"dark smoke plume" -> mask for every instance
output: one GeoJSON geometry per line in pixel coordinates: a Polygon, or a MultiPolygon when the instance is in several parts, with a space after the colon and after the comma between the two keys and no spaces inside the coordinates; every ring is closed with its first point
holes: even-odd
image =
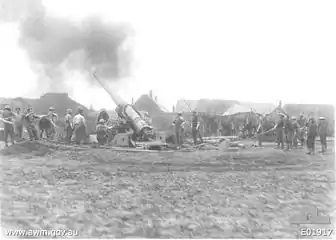
{"type": "Polygon", "coordinates": [[[131,68],[132,52],[129,48],[124,46],[126,40],[133,36],[133,31],[128,25],[119,23],[106,23],[96,16],[92,16],[79,23],[64,19],[47,16],[45,8],[40,0],[0,0],[2,4],[0,14],[1,20],[18,22],[20,31],[19,46],[26,50],[27,54],[34,64],[34,70],[38,73],[39,77],[45,81],[50,81],[49,85],[62,85],[64,78],[64,73],[68,70],[78,70],[84,73],[95,69],[100,77],[113,81],[128,76],[131,72],[131,68]]]}

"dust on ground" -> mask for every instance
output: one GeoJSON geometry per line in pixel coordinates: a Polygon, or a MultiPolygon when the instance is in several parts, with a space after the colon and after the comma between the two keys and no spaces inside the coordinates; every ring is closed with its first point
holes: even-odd
{"type": "Polygon", "coordinates": [[[294,238],[298,236],[298,226],[290,224],[290,217],[299,214],[304,207],[318,207],[322,214],[333,216],[334,206],[334,155],[330,149],[328,154],[311,156],[304,154],[305,150],[295,150],[288,152],[267,148],[261,149],[246,149],[236,153],[220,155],[215,151],[145,153],[122,152],[100,149],[66,149],[52,148],[31,142],[24,142],[1,151],[2,179],[2,225],[8,229],[70,229],[78,231],[81,238],[96,237],[197,238],[294,238]]]}

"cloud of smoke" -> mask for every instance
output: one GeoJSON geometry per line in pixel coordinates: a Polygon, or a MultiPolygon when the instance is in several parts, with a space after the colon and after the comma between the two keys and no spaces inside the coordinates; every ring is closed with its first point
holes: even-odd
{"type": "Polygon", "coordinates": [[[126,24],[105,22],[97,16],[92,16],[79,23],[64,19],[47,16],[45,8],[40,0],[2,0],[2,6],[0,11],[1,21],[13,21],[18,22],[20,31],[19,46],[23,48],[27,53],[32,62],[32,66],[43,86],[47,85],[54,91],[61,91],[66,89],[66,85],[65,81],[67,72],[74,70],[84,73],[91,72],[94,68],[99,76],[109,81],[118,81],[118,79],[129,76],[131,72],[132,49],[125,44],[129,38],[133,36],[132,28],[126,24]]]}

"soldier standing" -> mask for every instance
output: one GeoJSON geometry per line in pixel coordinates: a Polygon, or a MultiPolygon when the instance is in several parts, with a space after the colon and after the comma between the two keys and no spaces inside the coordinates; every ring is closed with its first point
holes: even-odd
{"type": "Polygon", "coordinates": [[[15,108],[16,112],[15,127],[15,131],[21,141],[23,138],[23,119],[24,117],[22,113],[21,112],[21,111],[20,107],[16,107],[18,108],[15,108]]]}
{"type": "Polygon", "coordinates": [[[183,125],[185,122],[185,121],[182,116],[182,114],[183,113],[179,112],[176,117],[172,124],[175,128],[175,132],[176,142],[177,146],[181,146],[182,144],[182,139],[183,125]]]}
{"type": "Polygon", "coordinates": [[[84,140],[87,136],[87,129],[85,120],[84,115],[84,111],[83,109],[79,107],[78,109],[78,113],[74,116],[73,121],[74,130],[73,133],[74,133],[72,137],[74,139],[76,144],[79,145],[83,139],[84,140]]]}
{"type": "Polygon", "coordinates": [[[284,130],[286,142],[286,150],[288,150],[292,149],[292,147],[294,131],[293,127],[292,122],[289,118],[289,116],[285,116],[284,123],[284,130]]]}
{"type": "Polygon", "coordinates": [[[67,109],[65,117],[65,125],[66,141],[68,143],[70,143],[72,135],[73,130],[72,115],[72,109],[67,109]]]}
{"type": "Polygon", "coordinates": [[[15,115],[12,111],[11,107],[8,105],[6,105],[2,114],[2,116],[4,124],[4,138],[5,146],[8,147],[8,136],[9,138],[10,136],[12,145],[14,144],[14,125],[13,121],[15,117],[15,115]]]}
{"type": "Polygon", "coordinates": [[[292,117],[293,135],[294,133],[293,140],[293,145],[296,149],[298,147],[298,143],[300,135],[300,126],[295,116],[292,117]]]}
{"type": "Polygon", "coordinates": [[[277,148],[285,149],[284,148],[284,119],[285,115],[281,113],[280,114],[280,119],[277,123],[274,128],[275,128],[276,132],[277,144],[277,148]]]}
{"type": "Polygon", "coordinates": [[[314,118],[312,117],[310,117],[310,121],[309,119],[307,130],[308,128],[307,137],[307,147],[309,152],[306,154],[310,154],[314,155],[315,153],[315,140],[318,133],[318,126],[314,118]]]}
{"type": "Polygon", "coordinates": [[[301,145],[301,147],[302,149],[305,143],[305,136],[307,124],[307,120],[305,116],[304,117],[304,113],[301,113],[299,118],[298,123],[300,127],[299,132],[299,138],[301,145]]]}
{"type": "Polygon", "coordinates": [[[318,128],[318,133],[320,137],[320,140],[322,148],[321,152],[324,153],[327,149],[327,140],[328,126],[328,122],[324,117],[320,117],[319,119],[318,128]]]}
{"type": "Polygon", "coordinates": [[[105,145],[107,140],[107,131],[108,129],[106,125],[105,126],[105,121],[104,119],[100,119],[98,122],[97,126],[96,127],[96,137],[99,144],[100,145],[105,145]]]}
{"type": "Polygon", "coordinates": [[[49,133],[50,135],[50,139],[52,139],[53,140],[56,133],[56,123],[58,119],[58,115],[55,113],[55,109],[54,107],[50,107],[49,110],[48,114],[48,118],[51,120],[52,126],[49,133]]]}
{"type": "Polygon", "coordinates": [[[197,143],[197,138],[199,137],[202,144],[203,140],[199,129],[200,125],[200,124],[196,111],[193,111],[192,124],[191,122],[192,126],[192,135],[195,146],[197,143]]]}
{"type": "Polygon", "coordinates": [[[39,117],[34,114],[32,107],[29,107],[26,112],[25,118],[26,124],[26,128],[29,135],[29,139],[32,141],[33,140],[38,140],[38,136],[37,131],[35,124],[35,120],[39,118],[39,117]]]}

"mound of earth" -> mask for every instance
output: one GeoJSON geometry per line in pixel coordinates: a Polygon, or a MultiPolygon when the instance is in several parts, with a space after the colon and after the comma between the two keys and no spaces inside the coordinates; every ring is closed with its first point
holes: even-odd
{"type": "Polygon", "coordinates": [[[43,156],[52,152],[53,152],[53,150],[47,146],[37,141],[22,141],[1,150],[0,154],[8,156],[8,155],[12,155],[31,154],[37,156],[43,156]]]}

